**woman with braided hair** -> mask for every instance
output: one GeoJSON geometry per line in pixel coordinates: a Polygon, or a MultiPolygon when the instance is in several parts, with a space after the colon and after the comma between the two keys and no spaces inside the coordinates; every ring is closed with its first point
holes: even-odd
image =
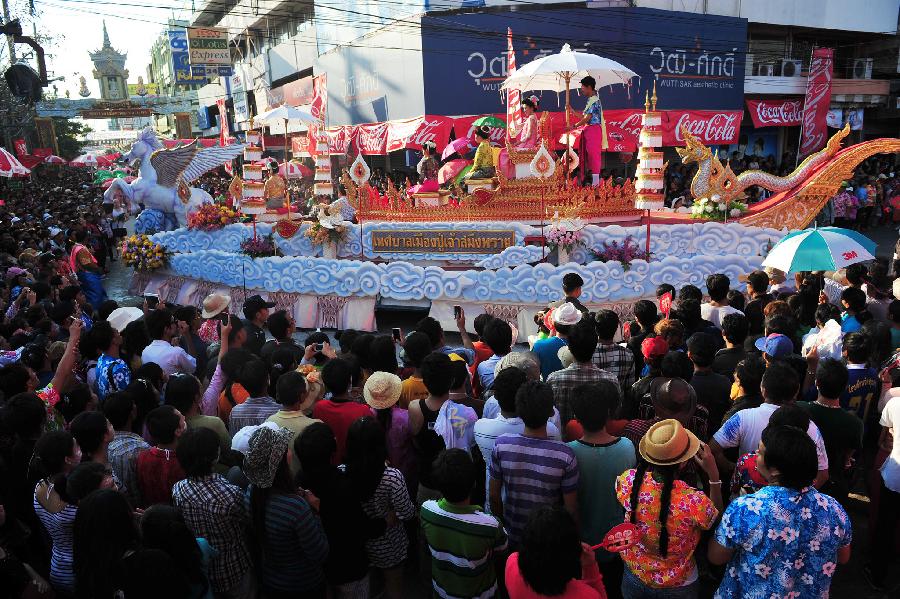
{"type": "Polygon", "coordinates": [[[637,526],[637,542],[620,553],[626,566],[622,586],[622,596],[626,599],[693,599],[697,597],[699,586],[697,569],[693,556],[702,531],[711,529],[723,507],[718,469],[711,451],[702,444],[696,436],[675,420],[670,419],[654,423],[640,441],[639,452],[642,458],[637,468],[624,472],[616,481],[616,496],[625,509],[625,520],[637,526]],[[709,477],[708,493],[704,494],[678,479],[678,473],[692,458],[709,477]]]}

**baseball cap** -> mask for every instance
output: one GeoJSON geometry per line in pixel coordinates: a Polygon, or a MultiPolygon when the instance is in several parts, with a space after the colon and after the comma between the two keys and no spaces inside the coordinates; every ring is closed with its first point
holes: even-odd
{"type": "Polygon", "coordinates": [[[247,298],[243,304],[243,311],[246,318],[251,319],[260,310],[267,308],[271,308],[277,305],[273,302],[267,302],[259,295],[254,295],[247,298]]]}
{"type": "Polygon", "coordinates": [[[792,354],[794,350],[793,343],[788,337],[782,334],[774,333],[756,340],[755,347],[771,357],[777,359],[784,358],[792,354]]]}
{"type": "Polygon", "coordinates": [[[646,358],[656,357],[665,355],[668,351],[668,344],[666,340],[660,336],[650,337],[644,339],[641,344],[642,355],[646,358]]]}
{"type": "Polygon", "coordinates": [[[747,275],[746,276],[746,282],[752,286],[756,291],[764,291],[768,286],[770,281],[769,276],[765,271],[760,270],[756,270],[747,275]]]}

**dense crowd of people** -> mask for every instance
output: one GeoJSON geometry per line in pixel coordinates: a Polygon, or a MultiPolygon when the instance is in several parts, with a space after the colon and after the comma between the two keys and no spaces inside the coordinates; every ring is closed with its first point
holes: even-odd
{"type": "MultiPolygon", "coordinates": [[[[86,176],[74,170],[10,193],[0,211],[0,310],[0,597],[155,598],[410,597],[426,592],[438,597],[585,598],[824,597],[854,543],[848,510],[855,492],[868,496],[872,526],[853,548],[867,547],[863,573],[872,589],[885,590],[894,560],[900,489],[900,439],[892,434],[900,413],[900,297],[894,265],[879,261],[832,273],[753,271],[737,282],[719,273],[706,279],[706,295],[694,285],[660,285],[656,298],[675,299],[670,313],[651,300],[636,301],[627,319],[608,309],[589,310],[579,299],[583,282],[575,273],[563,277],[564,299],[539,312],[527,351],[510,323],[483,313],[470,321],[461,309],[456,320],[460,344],[450,343],[438,321],[426,316],[406,336],[344,331],[298,337],[293,316],[256,294],[237,306],[229,296],[213,292],[198,306],[121,307],[96,287],[114,251],[119,206],[105,204],[86,176]]],[[[897,184],[886,162],[860,174],[876,198],[890,197],[897,184]]],[[[213,193],[225,181],[210,176],[202,181],[213,193]]]]}

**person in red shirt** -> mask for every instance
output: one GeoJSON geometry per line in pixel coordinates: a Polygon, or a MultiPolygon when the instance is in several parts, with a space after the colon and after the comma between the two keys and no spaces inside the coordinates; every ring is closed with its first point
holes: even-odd
{"type": "Polygon", "coordinates": [[[185,473],[176,457],[175,451],[179,437],[186,429],[185,417],[173,406],[166,405],[155,408],[147,415],[146,424],[155,445],[139,454],[136,461],[136,475],[144,507],[159,503],[171,504],[173,486],[177,482],[185,478],[185,473]]]}
{"type": "Polygon", "coordinates": [[[475,317],[473,324],[475,331],[478,336],[478,341],[473,341],[473,347],[475,351],[475,358],[473,363],[470,368],[471,375],[475,378],[477,367],[480,363],[494,355],[493,350],[483,341],[484,330],[487,323],[494,318],[491,314],[483,313],[475,317]]]}
{"type": "Polygon", "coordinates": [[[351,379],[352,375],[350,366],[347,361],[340,358],[333,358],[326,363],[321,372],[321,381],[330,395],[330,399],[324,399],[316,403],[313,409],[313,418],[321,420],[331,428],[337,443],[337,450],[332,456],[332,463],[336,465],[342,463],[344,456],[346,444],[347,432],[351,424],[359,418],[366,416],[373,416],[373,411],[367,405],[354,402],[350,398],[351,379]]]}

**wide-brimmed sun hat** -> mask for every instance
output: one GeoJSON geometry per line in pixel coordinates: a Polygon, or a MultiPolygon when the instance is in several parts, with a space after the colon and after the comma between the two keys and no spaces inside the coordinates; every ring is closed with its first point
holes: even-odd
{"type": "Polygon", "coordinates": [[[210,293],[203,301],[203,309],[201,313],[202,318],[206,319],[210,319],[221,313],[228,308],[231,302],[231,298],[228,294],[210,293]]]}
{"type": "Polygon", "coordinates": [[[400,378],[394,374],[380,371],[375,371],[367,380],[364,386],[363,393],[366,403],[371,407],[377,410],[386,409],[391,407],[397,403],[400,397],[402,389],[402,382],[400,378]]]}
{"type": "Polygon", "coordinates": [[[270,488],[274,481],[278,467],[288,449],[293,436],[293,431],[283,428],[274,429],[262,426],[249,438],[248,451],[244,460],[243,471],[248,480],[258,488],[270,488]]]}
{"type": "Polygon", "coordinates": [[[696,455],[701,445],[700,440],[677,420],[668,419],[653,424],[644,435],[639,444],[639,453],[647,462],[658,465],[665,466],[680,464],[690,459],[696,455]]]}

